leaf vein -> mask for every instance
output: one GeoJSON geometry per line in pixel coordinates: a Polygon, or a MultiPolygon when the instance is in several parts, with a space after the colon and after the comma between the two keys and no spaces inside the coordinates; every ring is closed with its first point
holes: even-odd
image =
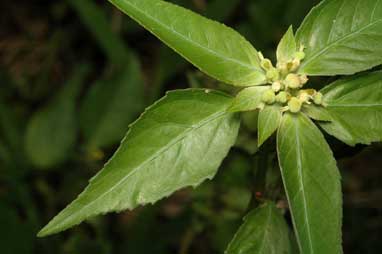
{"type": "Polygon", "coordinates": [[[112,187],[84,206],[78,211],[76,213],[72,213],[72,214],[61,221],[58,225],[65,224],[65,222],[69,220],[71,218],[76,214],[87,208],[106,195],[111,192],[121,184],[128,178],[132,175],[134,175],[141,168],[148,163],[154,160],[158,157],[164,152],[171,148],[173,146],[180,142],[185,138],[188,133],[200,128],[212,121],[213,121],[226,114],[226,111],[220,111],[218,112],[207,117],[206,116],[207,120],[203,121],[196,126],[192,126],[191,128],[187,129],[177,137],[181,137],[180,138],[169,144],[155,153],[149,158],[140,165],[134,169],[115,184],[112,187]]]}
{"type": "MultiPolygon", "coordinates": [[[[197,47],[198,47],[205,50],[211,54],[223,59],[226,61],[230,61],[237,64],[242,66],[250,70],[255,70],[259,72],[263,72],[260,69],[237,60],[231,57],[226,56],[221,54],[216,51],[214,51],[207,47],[203,46],[203,45],[192,40],[188,37],[180,33],[173,28],[168,26],[152,16],[148,15],[145,11],[141,9],[137,6],[127,1],[124,2],[143,16],[155,22],[162,27],[170,32],[174,33],[174,34],[197,47]]],[[[145,25],[141,24],[143,26],[150,31],[155,34],[156,34],[154,30],[150,29],[148,29],[145,25]]],[[[178,53],[182,55],[184,55],[179,52],[178,53]]],[[[186,58],[188,57],[183,56],[186,58]]]]}
{"type": "Polygon", "coordinates": [[[313,61],[318,57],[325,53],[333,47],[337,45],[337,44],[350,38],[355,35],[360,33],[372,26],[380,22],[382,22],[382,18],[371,23],[366,26],[361,28],[362,29],[357,30],[353,33],[351,33],[339,39],[332,42],[325,47],[320,50],[309,57],[309,59],[302,63],[300,67],[300,69],[302,69],[313,61]]]}

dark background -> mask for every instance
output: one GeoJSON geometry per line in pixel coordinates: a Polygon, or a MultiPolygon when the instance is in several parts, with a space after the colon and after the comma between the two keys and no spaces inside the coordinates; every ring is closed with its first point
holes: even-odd
{"type": "MultiPolygon", "coordinates": [[[[106,1],[82,0],[22,0],[0,2],[0,254],[35,253],[63,253],[194,254],[207,254],[222,253],[240,224],[250,200],[259,159],[262,153],[256,153],[256,113],[243,114],[244,122],[238,143],[224,162],[216,178],[211,182],[206,182],[195,190],[185,189],[156,204],[117,214],[113,213],[92,219],[60,234],[42,239],[36,238],[37,231],[78,195],[87,184],[88,179],[97,172],[117,148],[128,127],[144,108],[162,96],[167,90],[191,87],[208,87],[234,92],[231,88],[211,80],[187,63],[106,1]]],[[[343,237],[345,253],[367,254],[380,252],[382,241],[382,145],[376,144],[351,148],[327,136],[339,163],[344,191],[344,218],[343,237]]],[[[235,28],[267,56],[273,58],[277,43],[290,24],[297,28],[305,15],[317,1],[311,0],[172,0],[177,3],[235,28]]],[[[312,79],[313,86],[320,87],[331,81],[326,79],[312,79]]],[[[271,165],[275,164],[274,152],[268,158],[271,165]]],[[[271,139],[266,145],[273,152],[274,145],[271,139]]],[[[282,194],[279,203],[283,202],[282,194]]]]}

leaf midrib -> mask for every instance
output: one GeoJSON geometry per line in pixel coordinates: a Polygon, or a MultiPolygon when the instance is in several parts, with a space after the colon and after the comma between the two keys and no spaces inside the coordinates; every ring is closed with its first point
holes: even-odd
{"type": "Polygon", "coordinates": [[[339,43],[361,32],[378,23],[382,21],[382,19],[378,19],[359,29],[354,31],[347,35],[341,38],[329,43],[326,47],[323,48],[309,57],[308,55],[307,57],[308,59],[307,60],[302,62],[300,68],[300,70],[302,70],[317,58],[335,46],[339,43]]]}
{"type": "Polygon", "coordinates": [[[155,159],[182,140],[186,137],[188,133],[193,131],[202,127],[210,122],[215,120],[227,113],[224,109],[211,115],[200,121],[200,123],[196,126],[193,125],[192,127],[187,129],[181,133],[177,136],[175,141],[169,143],[158,151],[138,166],[134,168],[125,176],[107,191],[105,192],[89,203],[82,207],[81,207],[79,211],[73,213],[69,216],[64,219],[58,224],[55,225],[56,229],[60,225],[65,225],[65,222],[93,204],[101,198],[111,192],[127,179],[131,176],[138,172],[140,168],[155,159]]]}
{"type": "MultiPolygon", "coordinates": [[[[209,48],[202,45],[190,39],[177,31],[170,28],[159,20],[147,14],[141,9],[134,5],[128,1],[123,1],[133,9],[140,13],[147,18],[150,19],[158,24],[163,28],[179,37],[193,45],[202,49],[203,49],[211,54],[221,58],[225,60],[226,61],[230,61],[237,64],[242,66],[250,70],[255,70],[262,73],[260,69],[258,67],[244,63],[235,59],[231,57],[228,57],[223,55],[217,51],[214,51],[209,48]]],[[[156,34],[153,30],[147,27],[134,17],[131,17],[134,19],[144,27],[160,38],[160,36],[156,34]]],[[[189,61],[192,62],[189,58],[185,56],[170,45],[167,45],[172,48],[181,55],[189,61]]]]}
{"type": "MultiPolygon", "coordinates": [[[[305,192],[305,187],[303,178],[302,165],[302,156],[300,139],[299,132],[299,128],[298,124],[295,123],[295,134],[296,144],[297,164],[299,181],[302,188],[301,189],[302,195],[304,202],[303,208],[304,210],[304,216],[306,221],[305,224],[307,229],[309,242],[310,254],[314,254],[314,251],[312,243],[311,230],[310,230],[308,213],[307,204],[307,200],[305,192]]],[[[296,120],[299,121],[299,119],[296,120]]]]}

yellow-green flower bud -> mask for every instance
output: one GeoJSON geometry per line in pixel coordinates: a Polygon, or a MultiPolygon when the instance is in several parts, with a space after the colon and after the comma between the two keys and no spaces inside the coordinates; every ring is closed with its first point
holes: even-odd
{"type": "Polygon", "coordinates": [[[288,94],[286,92],[282,91],[281,92],[277,94],[276,99],[276,101],[283,104],[287,102],[288,98],[288,94]]]}
{"type": "Polygon", "coordinates": [[[305,85],[308,81],[309,80],[307,76],[308,75],[301,75],[300,78],[301,85],[305,85]]]}
{"type": "Polygon", "coordinates": [[[301,61],[302,60],[304,59],[306,55],[303,51],[300,51],[295,53],[295,58],[301,61]]]}
{"type": "Polygon", "coordinates": [[[258,52],[258,56],[260,60],[263,60],[264,58],[263,54],[261,53],[263,52],[258,52]]]}
{"type": "Polygon", "coordinates": [[[298,97],[302,102],[310,104],[309,99],[310,101],[311,97],[308,93],[304,91],[300,91],[299,95],[298,96],[298,97]]]}
{"type": "Polygon", "coordinates": [[[302,101],[295,97],[292,97],[289,101],[288,103],[289,111],[293,113],[296,113],[300,112],[302,105],[302,101]]]}
{"type": "Polygon", "coordinates": [[[288,64],[288,70],[292,72],[296,71],[300,65],[301,61],[298,59],[294,59],[293,61],[288,64]]]}
{"type": "Polygon", "coordinates": [[[281,90],[282,86],[282,84],[278,81],[276,81],[272,83],[272,90],[275,92],[279,92],[281,90]]]}
{"type": "Polygon", "coordinates": [[[319,92],[318,92],[314,94],[313,97],[313,102],[317,105],[322,105],[323,103],[323,94],[319,92]]]}
{"type": "Polygon", "coordinates": [[[288,70],[287,63],[283,62],[278,62],[277,64],[277,68],[282,75],[286,75],[289,71],[288,70]]]}
{"type": "Polygon", "coordinates": [[[286,69],[286,63],[284,62],[277,62],[276,67],[280,70],[286,69]]]}
{"type": "Polygon", "coordinates": [[[273,104],[275,102],[276,98],[275,92],[271,89],[270,89],[266,91],[265,91],[262,96],[262,101],[267,104],[273,104]]]}
{"type": "Polygon", "coordinates": [[[278,70],[275,68],[273,67],[271,68],[267,71],[266,76],[269,80],[275,81],[279,79],[280,75],[278,70]]]}
{"type": "Polygon", "coordinates": [[[296,89],[300,87],[301,86],[301,82],[299,76],[296,74],[290,73],[292,74],[288,74],[284,81],[284,84],[289,88],[296,89]]]}
{"type": "Polygon", "coordinates": [[[269,59],[265,58],[263,60],[262,58],[260,65],[261,63],[261,67],[265,70],[269,70],[273,68],[273,67],[272,63],[269,59]]]}

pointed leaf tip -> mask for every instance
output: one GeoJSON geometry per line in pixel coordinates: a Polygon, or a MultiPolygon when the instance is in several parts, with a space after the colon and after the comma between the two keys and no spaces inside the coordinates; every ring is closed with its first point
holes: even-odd
{"type": "Polygon", "coordinates": [[[237,114],[227,112],[227,108],[232,104],[232,97],[219,92],[196,89],[188,89],[171,92],[146,110],[144,114],[133,124],[118,150],[104,167],[90,182],[88,186],[79,197],[61,212],[45,227],[37,235],[41,237],[56,233],[78,224],[87,218],[113,211],[120,211],[155,202],[184,187],[198,185],[206,179],[210,179],[215,175],[220,164],[236,140],[240,121],[237,114]]]}

